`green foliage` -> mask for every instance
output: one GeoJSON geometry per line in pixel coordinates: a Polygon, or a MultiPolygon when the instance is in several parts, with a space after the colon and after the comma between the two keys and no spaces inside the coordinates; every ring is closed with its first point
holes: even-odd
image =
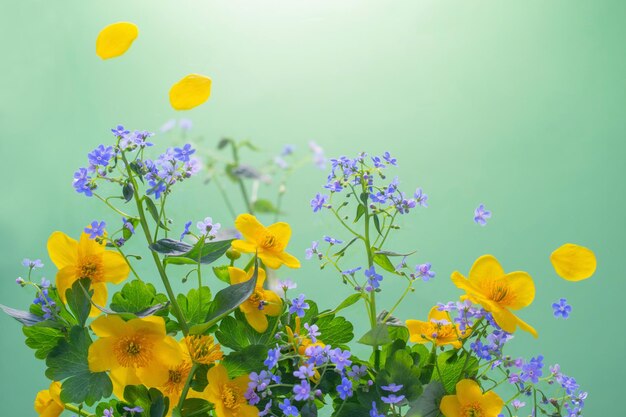
{"type": "Polygon", "coordinates": [[[193,246],[186,243],[167,238],[156,241],[150,245],[150,249],[161,254],[167,255],[164,261],[167,264],[181,265],[188,264],[209,264],[220,258],[231,246],[232,239],[206,242],[200,240],[193,246]]]}
{"type": "Polygon", "coordinates": [[[51,327],[36,326],[24,326],[22,330],[26,337],[25,344],[29,347],[35,350],[35,357],[39,359],[45,359],[51,350],[56,347],[60,340],[64,339],[64,334],[58,329],[51,327]]]}
{"type": "Polygon", "coordinates": [[[434,381],[427,385],[426,385],[422,394],[419,398],[410,404],[411,406],[405,417],[437,417],[440,415],[439,404],[441,402],[441,398],[445,395],[445,391],[440,381],[434,381]]]}
{"type": "Polygon", "coordinates": [[[147,389],[144,385],[140,385],[136,386],[126,386],[124,390],[124,397],[125,403],[118,403],[117,408],[121,415],[124,406],[138,406],[145,410],[141,414],[142,417],[164,417],[168,411],[169,403],[169,399],[163,396],[163,394],[158,390],[154,388],[147,389]]]}
{"type": "Polygon", "coordinates": [[[275,322],[279,318],[267,317],[269,322],[267,331],[263,333],[256,332],[247,322],[244,316],[240,311],[235,311],[235,317],[229,316],[225,317],[220,323],[219,328],[215,334],[218,340],[223,346],[236,350],[240,350],[251,345],[263,345],[270,346],[275,343],[272,332],[275,322]]]}
{"type": "Polygon", "coordinates": [[[437,356],[437,366],[432,376],[432,380],[442,382],[446,392],[454,392],[456,384],[459,380],[472,377],[476,375],[478,368],[478,360],[474,357],[465,353],[461,353],[455,350],[450,350],[442,353],[437,356]]]}
{"type": "Polygon", "coordinates": [[[195,417],[209,417],[209,412],[213,407],[209,402],[203,399],[197,398],[187,398],[184,402],[182,407],[181,414],[182,417],[192,416],[195,417]]]}
{"type": "Polygon", "coordinates": [[[222,363],[227,369],[230,377],[232,378],[252,372],[257,372],[263,369],[264,365],[263,363],[266,357],[267,357],[268,347],[263,345],[250,345],[239,351],[235,351],[224,357],[222,363]]]}
{"type": "Polygon", "coordinates": [[[66,289],[66,296],[67,304],[76,319],[78,324],[82,327],[84,327],[87,319],[91,310],[91,298],[93,294],[93,290],[87,290],[90,288],[91,280],[87,278],[83,278],[74,282],[71,289],[66,289]]]}
{"type": "Polygon", "coordinates": [[[57,345],[50,350],[46,362],[47,367],[46,376],[52,380],[59,381],[65,380],[62,385],[61,398],[63,402],[93,404],[102,398],[110,396],[112,392],[112,383],[106,372],[93,373],[89,370],[88,361],[88,349],[92,342],[87,329],[77,326],[73,326],[69,334],[69,340],[61,339],[57,345]]]}
{"type": "Polygon", "coordinates": [[[219,266],[214,266],[212,269],[216,277],[220,280],[228,284],[230,284],[230,276],[228,270],[229,265],[223,265],[219,266]]]}
{"type": "Polygon", "coordinates": [[[388,385],[392,382],[403,386],[402,394],[406,396],[407,400],[410,401],[417,399],[422,392],[422,384],[420,380],[421,368],[420,370],[419,356],[416,354],[412,354],[408,348],[402,347],[399,343],[396,350],[390,350],[389,354],[386,359],[384,367],[378,374],[376,380],[377,387],[388,385]]]}
{"type": "Polygon", "coordinates": [[[192,288],[186,296],[180,293],[177,297],[177,301],[187,322],[192,325],[204,323],[204,322],[209,310],[211,298],[211,292],[209,287],[204,286],[199,289],[192,288]]]}
{"type": "Polygon", "coordinates": [[[389,329],[387,325],[383,323],[378,323],[375,327],[371,329],[367,332],[359,339],[359,343],[371,346],[382,346],[393,342],[389,334],[389,329]]]}
{"type": "Polygon", "coordinates": [[[253,204],[253,209],[255,213],[267,213],[278,214],[279,212],[278,208],[270,201],[266,199],[257,199],[253,204]]]}
{"type": "Polygon", "coordinates": [[[373,256],[373,261],[382,268],[387,271],[395,274],[397,273],[394,265],[390,260],[388,256],[383,253],[378,252],[376,249],[372,248],[373,256]]]}
{"type": "MultiPolygon", "coordinates": [[[[110,305],[111,310],[118,313],[130,313],[135,314],[144,312],[152,307],[163,305],[167,305],[168,301],[166,295],[157,292],[155,287],[151,283],[147,283],[139,280],[133,280],[125,284],[121,291],[114,294],[110,305]]],[[[168,311],[159,311],[157,315],[166,315],[168,311]]]]}
{"type": "Polygon", "coordinates": [[[329,312],[318,314],[318,306],[313,300],[306,300],[310,307],[305,313],[305,315],[302,319],[302,323],[318,324],[320,334],[319,339],[325,343],[334,346],[344,344],[349,342],[354,338],[353,329],[353,325],[343,317],[337,316],[329,312]]]}
{"type": "Polygon", "coordinates": [[[155,222],[159,225],[159,227],[165,230],[169,231],[169,230],[160,218],[159,212],[155,204],[152,199],[148,196],[144,196],[143,199],[146,204],[146,208],[155,222]]]}
{"type": "Polygon", "coordinates": [[[370,408],[368,408],[358,403],[354,402],[346,402],[342,405],[340,401],[336,401],[333,405],[334,411],[331,417],[369,417],[369,412],[370,408]]]}

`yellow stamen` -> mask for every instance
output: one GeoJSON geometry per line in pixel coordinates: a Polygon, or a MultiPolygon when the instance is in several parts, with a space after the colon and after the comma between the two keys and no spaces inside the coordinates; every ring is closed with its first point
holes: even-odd
{"type": "Polygon", "coordinates": [[[152,344],[144,337],[140,335],[129,336],[123,337],[116,341],[114,348],[114,352],[118,362],[123,367],[143,367],[149,365],[151,357],[152,344]]]}
{"type": "Polygon", "coordinates": [[[231,384],[224,384],[221,395],[222,401],[225,407],[229,409],[235,409],[239,407],[242,401],[242,396],[239,388],[231,384]]]}
{"type": "Polygon", "coordinates": [[[92,255],[81,258],[76,266],[76,273],[77,277],[82,278],[88,278],[95,282],[102,281],[103,276],[102,259],[102,255],[92,255]]]}

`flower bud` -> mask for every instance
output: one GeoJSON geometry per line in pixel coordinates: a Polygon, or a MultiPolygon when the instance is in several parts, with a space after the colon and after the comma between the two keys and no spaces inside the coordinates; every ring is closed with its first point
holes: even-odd
{"type": "Polygon", "coordinates": [[[240,258],[241,256],[240,252],[237,251],[231,248],[229,248],[226,252],[226,257],[231,260],[236,260],[240,258]]]}

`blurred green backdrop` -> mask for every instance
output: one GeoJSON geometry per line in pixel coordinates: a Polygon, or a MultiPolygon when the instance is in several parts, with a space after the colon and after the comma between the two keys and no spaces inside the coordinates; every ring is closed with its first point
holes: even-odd
{"type": "MultiPolygon", "coordinates": [[[[516,355],[545,354],[547,364],[557,362],[589,391],[586,416],[618,415],[626,340],[621,324],[623,284],[626,129],[626,2],[620,1],[379,1],[159,1],[55,2],[30,0],[0,5],[1,78],[0,133],[2,203],[0,207],[1,303],[25,309],[33,294],[14,285],[23,257],[43,258],[49,279],[56,274],[44,248],[48,235],[56,229],[75,235],[92,219],[118,221],[95,200],[76,195],[71,186],[72,174],[93,147],[111,140],[108,129],[118,123],[137,129],[157,130],[167,119],[185,117],[194,120],[190,141],[211,149],[222,135],[253,139],[271,158],[286,143],[296,144],[304,154],[309,139],[319,142],[329,156],[388,150],[399,158],[398,176],[407,191],[421,185],[430,197],[430,207],[405,217],[391,249],[417,249],[413,263],[431,262],[438,278],[413,293],[396,314],[403,319],[424,317],[433,302],[455,299],[459,294],[448,278],[453,269],[467,272],[475,258],[484,253],[496,254],[507,270],[525,269],[534,276],[538,292],[535,302],[521,316],[539,329],[540,339],[518,333],[510,351],[516,355]],[[594,248],[600,264],[593,279],[573,284],[557,278],[548,260],[550,252],[567,241],[594,248]],[[181,115],[171,109],[166,98],[170,85],[189,72],[205,73],[213,78],[213,96],[207,104],[181,115]],[[102,62],[94,53],[95,36],[103,26],[124,19],[138,24],[141,34],[129,52],[120,58],[102,62]],[[563,296],[575,307],[569,321],[555,320],[550,304],[563,296]],[[495,214],[486,228],[472,223],[473,209],[482,202],[495,214]]],[[[48,385],[43,375],[44,364],[34,359],[16,322],[1,314],[0,365],[3,415],[33,416],[34,393],[48,385]]],[[[343,237],[330,216],[310,213],[309,201],[325,181],[325,172],[306,166],[290,182],[285,200],[285,218],[294,228],[291,252],[303,258],[304,248],[324,234],[343,237]]],[[[197,179],[181,186],[173,216],[179,229],[188,220],[210,216],[228,226],[232,221],[214,188],[197,179]]],[[[306,262],[300,271],[280,270],[280,277],[296,279],[301,290],[327,308],[349,293],[330,271],[319,272],[315,263],[306,262]]],[[[402,285],[387,277],[381,299],[391,303],[402,285]]],[[[357,322],[357,333],[366,329],[356,308],[345,313],[357,322]]],[[[163,148],[175,140],[173,135],[158,135],[154,141],[163,148]]],[[[141,270],[154,274],[148,263],[141,270]]],[[[248,153],[249,163],[260,157],[248,153]]]]}

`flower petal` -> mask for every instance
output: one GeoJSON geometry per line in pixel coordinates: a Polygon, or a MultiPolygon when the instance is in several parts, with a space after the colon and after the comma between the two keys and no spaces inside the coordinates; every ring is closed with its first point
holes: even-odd
{"type": "Polygon", "coordinates": [[[118,22],[107,26],[99,32],[96,42],[96,54],[104,60],[119,56],[125,53],[130,47],[138,35],[138,29],[135,24],[128,22],[118,22]]]}
{"type": "Polygon", "coordinates": [[[101,338],[106,337],[118,337],[128,333],[127,327],[128,329],[127,323],[118,315],[102,315],[93,321],[90,326],[93,331],[97,336],[101,338]]]}
{"type": "MultiPolygon", "coordinates": [[[[92,283],[90,288],[93,290],[92,301],[98,306],[103,307],[107,305],[108,295],[108,291],[105,283],[92,283]]],[[[94,317],[100,316],[101,312],[99,309],[92,305],[91,310],[89,316],[94,317]]]]}
{"type": "Polygon", "coordinates": [[[257,245],[253,243],[243,240],[234,240],[231,244],[232,249],[233,249],[240,252],[249,253],[255,253],[258,249],[257,245]]]}
{"type": "Polygon", "coordinates": [[[274,236],[276,240],[276,243],[272,249],[276,251],[281,251],[285,249],[290,239],[292,233],[291,228],[288,223],[282,222],[278,222],[271,225],[267,228],[267,232],[274,236]]]}
{"type": "Polygon", "coordinates": [[[77,279],[75,266],[70,265],[65,267],[57,272],[55,284],[57,288],[57,291],[61,300],[66,304],[66,291],[72,287],[73,284],[77,279]]]}
{"type": "Polygon", "coordinates": [[[238,216],[235,221],[235,226],[238,231],[241,232],[245,239],[253,242],[258,243],[262,242],[265,238],[267,234],[267,230],[258,220],[255,216],[246,213],[238,216]]]}
{"type": "Polygon", "coordinates": [[[569,281],[578,281],[586,279],[592,276],[596,269],[597,264],[594,252],[585,247],[574,244],[568,243],[562,246],[553,252],[550,257],[551,262],[557,274],[561,277],[569,281]]]}
{"type": "Polygon", "coordinates": [[[447,395],[442,398],[440,405],[440,410],[445,417],[461,417],[461,406],[458,399],[456,395],[447,395]]]}
{"type": "Polygon", "coordinates": [[[260,310],[256,309],[246,313],[245,314],[246,319],[249,324],[253,327],[256,332],[262,333],[266,331],[268,327],[268,321],[264,313],[260,310]]]}
{"type": "Polygon", "coordinates": [[[104,281],[118,284],[125,280],[130,273],[130,268],[128,264],[120,253],[111,251],[105,251],[102,255],[103,271],[104,281]]]}
{"type": "Polygon", "coordinates": [[[300,262],[297,258],[290,254],[286,252],[281,252],[278,256],[282,263],[286,266],[290,268],[300,268],[301,266],[300,262]]]}
{"type": "Polygon", "coordinates": [[[71,265],[76,265],[78,253],[78,242],[74,239],[71,238],[64,233],[57,230],[56,232],[52,233],[48,240],[47,245],[48,254],[52,261],[58,269],[61,269],[71,265]]]}
{"type": "Polygon", "coordinates": [[[119,367],[112,369],[109,373],[109,375],[113,384],[113,392],[115,396],[119,399],[124,399],[124,390],[127,385],[140,385],[141,382],[137,375],[136,368],[132,367],[119,367]]]}
{"type": "Polygon", "coordinates": [[[481,406],[482,410],[486,416],[497,416],[501,412],[504,405],[504,402],[500,396],[493,391],[489,391],[484,394],[481,402],[481,406]]]}
{"type": "Polygon", "coordinates": [[[147,317],[139,318],[130,320],[126,323],[133,331],[137,332],[141,332],[143,334],[153,336],[157,338],[164,338],[166,335],[165,323],[163,318],[158,316],[149,316],[147,317]]]}
{"type": "Polygon", "coordinates": [[[232,285],[244,282],[248,280],[249,278],[247,273],[243,270],[239,268],[233,267],[228,267],[228,269],[230,280],[230,284],[232,285]]]}
{"type": "Polygon", "coordinates": [[[100,338],[95,341],[89,346],[88,357],[89,370],[93,372],[101,372],[108,371],[117,367],[120,367],[113,352],[115,340],[110,337],[103,337],[105,338],[100,338]]]}
{"type": "Polygon", "coordinates": [[[173,85],[170,90],[169,95],[171,106],[176,110],[189,110],[207,101],[210,96],[211,90],[211,79],[205,76],[198,74],[189,74],[173,85]]]}
{"type": "Polygon", "coordinates": [[[479,385],[474,381],[470,379],[463,379],[456,384],[456,393],[459,403],[463,405],[468,404],[479,402],[482,398],[483,393],[479,385]]]}
{"type": "Polygon", "coordinates": [[[491,255],[483,255],[476,260],[471,269],[469,275],[469,280],[474,284],[480,286],[493,280],[500,278],[506,274],[497,259],[491,255]]]}
{"type": "Polygon", "coordinates": [[[263,312],[267,315],[274,317],[280,315],[282,308],[282,300],[275,292],[268,290],[263,291],[264,296],[264,300],[268,303],[264,307],[263,312]]]}
{"type": "Polygon", "coordinates": [[[535,296],[535,286],[531,276],[527,272],[518,271],[506,274],[504,279],[505,281],[507,290],[510,295],[505,298],[507,307],[515,310],[523,308],[531,304],[535,296]]]}
{"type": "Polygon", "coordinates": [[[410,341],[414,343],[425,343],[430,341],[426,338],[422,336],[425,335],[425,327],[427,323],[422,321],[416,320],[406,320],[406,324],[410,335],[410,341]]]}
{"type": "Polygon", "coordinates": [[[91,239],[88,234],[83,232],[80,237],[78,244],[78,258],[85,258],[94,255],[102,255],[105,250],[105,244],[103,241],[100,243],[94,239],[91,239]]]}

